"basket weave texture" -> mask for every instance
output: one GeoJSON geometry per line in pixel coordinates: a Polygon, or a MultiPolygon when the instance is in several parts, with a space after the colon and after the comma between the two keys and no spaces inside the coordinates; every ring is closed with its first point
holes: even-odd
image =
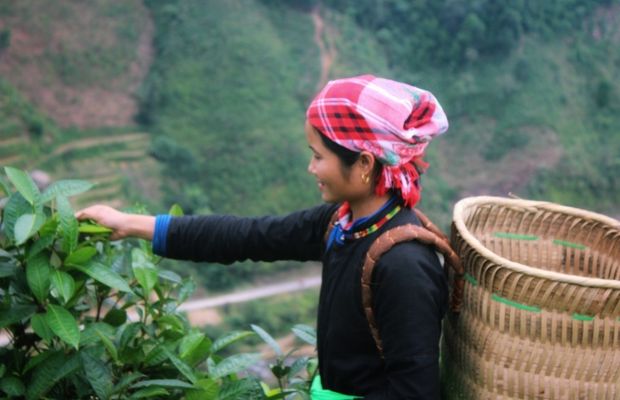
{"type": "Polygon", "coordinates": [[[549,203],[491,197],[469,197],[455,205],[451,239],[453,248],[461,258],[465,272],[464,298],[460,314],[450,315],[445,321],[442,347],[444,387],[448,398],[501,399],[620,399],[620,222],[596,213],[549,203]]]}

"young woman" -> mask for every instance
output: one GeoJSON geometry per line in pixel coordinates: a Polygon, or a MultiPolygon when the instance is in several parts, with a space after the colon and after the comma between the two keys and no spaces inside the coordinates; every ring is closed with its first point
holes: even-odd
{"type": "Polygon", "coordinates": [[[325,205],[278,217],[242,218],[230,216],[147,216],[126,214],[104,206],[94,206],[78,212],[78,218],[94,220],[113,229],[113,238],[136,236],[152,240],[155,252],[169,258],[226,263],[243,260],[321,260],[323,264],[317,331],[317,342],[320,376],[313,382],[312,399],[439,399],[439,342],[442,318],[447,308],[448,290],[446,277],[433,249],[416,241],[397,244],[380,258],[373,271],[373,310],[383,346],[382,355],[375,344],[361,302],[361,268],[366,252],[377,237],[388,229],[405,224],[420,224],[412,209],[420,198],[419,175],[427,165],[422,160],[424,149],[433,137],[446,131],[448,123],[442,108],[431,93],[403,83],[367,75],[332,81],[319,93],[308,108],[305,132],[312,156],[307,170],[315,177],[325,205]],[[337,222],[331,226],[330,221],[336,212],[337,222]]]}

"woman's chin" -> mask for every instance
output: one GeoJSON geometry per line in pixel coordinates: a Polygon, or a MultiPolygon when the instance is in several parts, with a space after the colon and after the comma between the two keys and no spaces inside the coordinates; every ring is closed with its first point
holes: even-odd
{"type": "Polygon", "coordinates": [[[339,201],[339,199],[338,199],[326,192],[322,191],[321,193],[321,197],[324,202],[329,203],[338,203],[339,201]]]}

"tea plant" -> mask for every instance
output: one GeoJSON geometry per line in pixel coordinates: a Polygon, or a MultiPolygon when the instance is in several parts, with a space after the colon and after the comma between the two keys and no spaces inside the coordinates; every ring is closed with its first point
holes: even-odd
{"type": "MultiPolygon", "coordinates": [[[[194,399],[245,399],[306,398],[308,381],[297,376],[313,365],[308,358],[299,359],[288,368],[280,358],[272,370],[278,379],[280,387],[272,389],[255,377],[238,374],[260,359],[257,353],[243,353],[224,357],[218,353],[226,346],[256,333],[249,331],[234,331],[214,341],[192,326],[177,307],[193,293],[195,284],[173,272],[157,269],[158,260],[146,241],[110,242],[108,229],[88,222],[78,222],[68,198],[89,190],[92,185],[86,181],[66,180],[55,182],[42,193],[26,172],[6,166],[7,180],[0,178],[0,188],[7,196],[1,200],[2,222],[0,229],[0,329],[7,344],[0,348],[0,394],[10,398],[40,399],[98,398],[103,399],[177,398],[194,399]]],[[[311,328],[297,328],[306,340],[313,341],[311,328]]],[[[253,327],[263,339],[272,338],[260,328],[253,327]]]]}

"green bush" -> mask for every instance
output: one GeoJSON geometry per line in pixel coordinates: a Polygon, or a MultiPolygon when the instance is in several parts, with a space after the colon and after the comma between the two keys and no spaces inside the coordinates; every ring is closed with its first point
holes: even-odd
{"type": "MultiPolygon", "coordinates": [[[[280,387],[272,389],[253,377],[240,378],[236,374],[258,361],[258,354],[235,354],[225,358],[218,354],[223,348],[254,333],[250,331],[228,333],[214,342],[199,330],[192,328],[177,307],[190,296],[195,284],[170,271],[159,270],[156,266],[157,260],[146,241],[113,243],[108,240],[109,229],[87,222],[78,222],[67,198],[88,190],[92,186],[85,181],[69,180],[54,182],[42,194],[25,171],[6,166],[5,171],[15,190],[2,178],[0,187],[7,197],[3,201],[0,235],[0,328],[9,336],[10,344],[0,349],[0,392],[7,398],[48,399],[86,398],[113,399],[135,399],[148,397],[197,399],[282,398],[284,393],[304,398],[309,383],[298,375],[313,364],[306,358],[288,367],[280,350],[273,369],[280,387]]],[[[272,346],[273,339],[259,327],[253,326],[253,331],[272,346]]]]}

